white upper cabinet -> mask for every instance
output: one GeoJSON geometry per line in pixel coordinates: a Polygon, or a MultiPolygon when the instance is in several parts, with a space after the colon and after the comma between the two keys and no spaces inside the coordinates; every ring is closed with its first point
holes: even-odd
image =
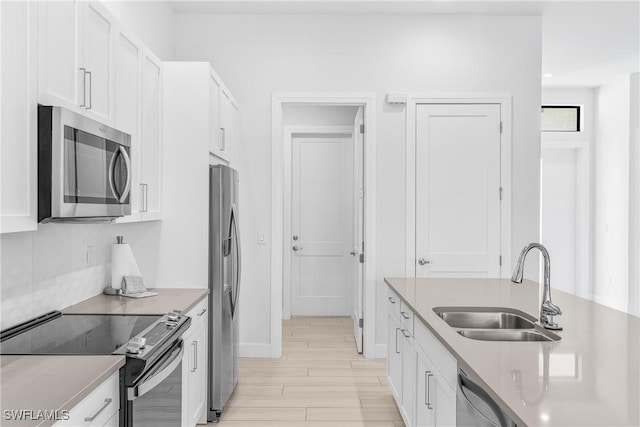
{"type": "Polygon", "coordinates": [[[85,2],[83,8],[82,54],[80,64],[86,70],[83,78],[85,103],[84,107],[88,116],[93,116],[97,120],[107,123],[112,122],[112,67],[111,63],[113,24],[113,20],[101,4],[93,2],[85,2]]]}
{"type": "Polygon", "coordinates": [[[223,135],[220,122],[220,80],[214,73],[210,72],[209,81],[209,130],[210,134],[209,145],[209,152],[219,157],[224,157],[225,153],[221,148],[223,143],[222,136],[223,135]]]}
{"type": "Polygon", "coordinates": [[[0,158],[0,183],[2,187],[0,194],[0,233],[4,233],[36,230],[37,224],[37,114],[35,70],[36,58],[35,52],[36,16],[34,12],[35,3],[27,2],[0,2],[0,61],[3,65],[0,71],[0,158]]]}
{"type": "Polygon", "coordinates": [[[220,156],[232,163],[234,160],[235,154],[238,149],[239,135],[239,111],[235,101],[229,91],[225,88],[221,86],[220,95],[220,146],[219,144],[220,156]]]}
{"type": "Polygon", "coordinates": [[[112,62],[114,31],[114,20],[101,3],[65,0],[53,2],[38,2],[39,13],[38,38],[38,102],[47,105],[59,105],[88,116],[107,124],[113,125],[113,67],[112,62]]]}
{"type": "Polygon", "coordinates": [[[162,62],[147,50],[143,53],[142,76],[142,130],[140,164],[140,199],[139,208],[142,220],[160,219],[161,213],[161,198],[162,194],[161,181],[162,163],[161,108],[162,62]]]}

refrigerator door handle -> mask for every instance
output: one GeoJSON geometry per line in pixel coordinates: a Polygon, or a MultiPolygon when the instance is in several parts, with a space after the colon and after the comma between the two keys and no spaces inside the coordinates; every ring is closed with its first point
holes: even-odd
{"type": "Polygon", "coordinates": [[[239,296],[239,291],[241,271],[241,260],[240,237],[238,228],[237,211],[236,205],[232,203],[231,210],[232,238],[235,242],[235,252],[234,256],[235,274],[234,273],[235,279],[234,288],[232,293],[233,297],[232,306],[232,315],[236,316],[235,315],[235,311],[237,303],[239,296]]]}

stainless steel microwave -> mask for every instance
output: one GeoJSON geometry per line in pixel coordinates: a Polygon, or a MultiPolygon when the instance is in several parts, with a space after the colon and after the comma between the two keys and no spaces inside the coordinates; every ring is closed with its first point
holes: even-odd
{"type": "Polygon", "coordinates": [[[61,107],[38,105],[38,222],[58,221],[105,222],[131,213],[130,195],[132,175],[131,152],[131,137],[127,134],[61,107]]]}

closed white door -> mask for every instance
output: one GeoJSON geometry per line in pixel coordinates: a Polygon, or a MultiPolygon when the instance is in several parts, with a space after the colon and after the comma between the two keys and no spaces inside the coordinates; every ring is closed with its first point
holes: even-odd
{"type": "Polygon", "coordinates": [[[416,106],[416,277],[500,277],[500,205],[501,201],[500,178],[500,106],[496,104],[424,104],[416,106]]]}
{"type": "Polygon", "coordinates": [[[291,269],[291,314],[295,316],[349,316],[352,310],[351,295],[353,291],[352,265],[353,259],[351,255],[353,234],[352,228],[353,188],[352,168],[353,140],[351,135],[301,135],[292,137],[292,210],[291,214],[292,236],[289,248],[292,252],[291,269]]]}
{"type": "Polygon", "coordinates": [[[353,165],[353,183],[354,194],[352,199],[353,207],[353,231],[352,250],[350,253],[353,257],[351,263],[353,272],[352,275],[354,281],[353,292],[353,315],[352,313],[354,336],[358,353],[363,353],[363,294],[364,296],[363,287],[364,279],[363,268],[364,264],[360,259],[364,246],[364,133],[364,120],[363,107],[359,107],[354,122],[353,165]]]}

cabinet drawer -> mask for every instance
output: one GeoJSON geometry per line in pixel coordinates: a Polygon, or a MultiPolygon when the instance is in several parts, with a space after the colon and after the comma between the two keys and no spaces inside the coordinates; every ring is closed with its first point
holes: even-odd
{"type": "Polygon", "coordinates": [[[427,328],[420,320],[415,321],[415,330],[414,335],[415,341],[428,356],[442,376],[442,377],[455,391],[457,382],[457,361],[439,341],[427,328]]]}
{"type": "Polygon", "coordinates": [[[115,372],[112,376],[100,385],[79,403],[69,411],[69,420],[63,420],[55,424],[56,427],[75,427],[104,426],[119,410],[119,373],[115,372]]]}
{"type": "Polygon", "coordinates": [[[200,301],[190,310],[184,314],[192,319],[189,329],[185,332],[185,336],[190,334],[196,329],[203,323],[204,323],[208,316],[208,301],[209,299],[207,295],[200,301]]]}
{"type": "Polygon", "coordinates": [[[404,329],[406,329],[412,336],[414,333],[414,314],[411,309],[404,301],[400,301],[400,313],[399,311],[401,323],[404,329]]]}
{"type": "Polygon", "coordinates": [[[400,315],[400,311],[401,301],[400,297],[389,287],[387,287],[387,302],[386,304],[391,315],[399,319],[400,315]]]}

